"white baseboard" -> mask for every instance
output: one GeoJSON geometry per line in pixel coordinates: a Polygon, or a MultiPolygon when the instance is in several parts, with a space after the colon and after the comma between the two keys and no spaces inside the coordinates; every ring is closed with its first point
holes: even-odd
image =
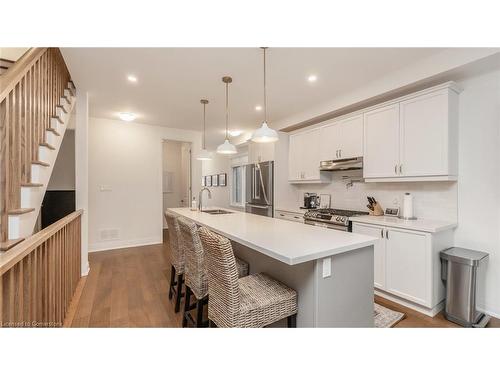
{"type": "Polygon", "coordinates": [[[375,294],[391,301],[399,304],[431,317],[433,317],[439,313],[444,307],[444,300],[431,309],[414,303],[388,293],[377,289],[373,289],[375,294]]]}
{"type": "Polygon", "coordinates": [[[111,241],[107,241],[97,242],[89,245],[89,252],[94,252],[125,248],[131,247],[151,245],[158,244],[162,244],[163,240],[162,236],[157,236],[153,237],[131,240],[111,241]]]}
{"type": "Polygon", "coordinates": [[[492,317],[500,319],[500,313],[492,310],[488,308],[480,307],[478,305],[477,310],[483,313],[492,317]]]}

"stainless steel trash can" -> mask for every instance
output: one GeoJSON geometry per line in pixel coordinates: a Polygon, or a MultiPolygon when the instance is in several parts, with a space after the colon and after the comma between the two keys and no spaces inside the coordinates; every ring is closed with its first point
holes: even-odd
{"type": "Polygon", "coordinates": [[[466,327],[474,327],[485,326],[490,318],[476,310],[476,298],[478,290],[478,274],[485,268],[480,266],[488,259],[488,253],[456,247],[454,247],[441,251],[442,278],[446,285],[445,318],[453,322],[466,327]]]}

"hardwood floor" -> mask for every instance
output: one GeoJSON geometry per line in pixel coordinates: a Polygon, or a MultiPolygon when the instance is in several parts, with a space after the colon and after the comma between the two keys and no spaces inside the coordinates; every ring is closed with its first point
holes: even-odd
{"type": "MultiPolygon", "coordinates": [[[[170,274],[170,267],[167,256],[169,251],[167,233],[164,237],[164,244],[98,252],[89,254],[90,269],[73,321],[72,327],[181,327],[181,313],[175,314],[174,309],[174,299],[168,301],[168,285],[170,274]]],[[[398,323],[395,327],[459,327],[443,318],[442,313],[432,318],[380,297],[376,297],[376,302],[388,308],[406,313],[405,319],[398,323]]],[[[500,327],[500,320],[494,318],[488,326],[495,327],[500,327]]]]}
{"type": "Polygon", "coordinates": [[[91,268],[73,322],[73,327],[181,327],[181,314],[174,314],[174,300],[168,301],[168,283],[170,275],[170,267],[167,256],[168,244],[145,246],[91,253],[89,259],[91,268]]]}

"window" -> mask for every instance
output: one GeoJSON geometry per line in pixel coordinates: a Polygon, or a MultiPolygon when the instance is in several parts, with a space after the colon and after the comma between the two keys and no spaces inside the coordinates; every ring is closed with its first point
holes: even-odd
{"type": "Polygon", "coordinates": [[[239,156],[231,160],[231,166],[232,164],[231,173],[230,185],[231,195],[231,206],[244,207],[245,205],[245,165],[248,161],[247,155],[239,156]]]}

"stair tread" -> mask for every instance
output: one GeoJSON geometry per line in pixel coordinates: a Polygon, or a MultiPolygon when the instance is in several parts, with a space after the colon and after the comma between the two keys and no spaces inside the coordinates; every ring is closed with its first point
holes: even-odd
{"type": "Polygon", "coordinates": [[[53,133],[57,136],[60,136],[60,134],[56,129],[50,127],[46,128],[47,131],[51,131],[53,133]]]}
{"type": "Polygon", "coordinates": [[[9,240],[2,242],[0,242],[0,251],[6,251],[10,249],[18,244],[23,241],[24,241],[24,238],[19,238],[17,239],[9,240]]]}
{"type": "Polygon", "coordinates": [[[40,146],[46,147],[52,150],[55,150],[55,147],[45,142],[41,142],[43,143],[40,143],[40,146]]]}
{"type": "Polygon", "coordinates": [[[48,167],[51,165],[49,163],[38,160],[32,160],[31,163],[34,164],[43,166],[48,167]]]}
{"type": "Polygon", "coordinates": [[[57,108],[61,108],[64,113],[68,113],[67,112],[66,108],[62,105],[56,105],[57,108]]]}
{"type": "Polygon", "coordinates": [[[58,116],[52,116],[52,118],[57,120],[59,123],[64,124],[64,123],[60,117],[58,116]]]}
{"type": "Polygon", "coordinates": [[[8,211],[8,215],[20,215],[25,214],[36,210],[33,208],[20,208],[18,209],[13,209],[8,211]]]}
{"type": "Polygon", "coordinates": [[[31,182],[27,183],[21,183],[21,186],[24,187],[40,187],[45,186],[41,183],[36,183],[31,182]]]}

